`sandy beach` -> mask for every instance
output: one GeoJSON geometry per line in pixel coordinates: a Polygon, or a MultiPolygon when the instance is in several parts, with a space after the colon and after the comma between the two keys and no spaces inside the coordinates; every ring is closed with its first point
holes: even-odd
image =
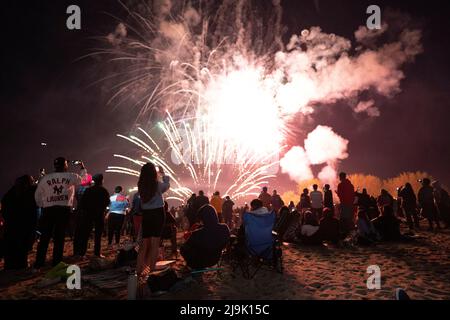
{"type": "MultiPolygon", "coordinates": [[[[412,299],[423,300],[450,300],[450,230],[446,229],[438,232],[421,231],[417,233],[422,238],[410,243],[380,244],[373,247],[344,247],[340,248],[328,246],[312,247],[284,243],[283,250],[284,273],[280,274],[266,267],[262,268],[251,281],[242,277],[240,270],[232,271],[230,264],[225,261],[221,272],[209,272],[184,284],[179,290],[154,297],[149,296],[145,299],[179,300],[188,299],[199,300],[210,299],[233,300],[247,299],[254,300],[378,300],[392,300],[394,289],[400,287],[405,288],[412,299]],[[381,290],[368,290],[366,284],[369,275],[366,268],[370,265],[379,265],[381,272],[381,290]]],[[[68,290],[64,281],[45,288],[39,288],[38,284],[42,278],[45,270],[39,274],[33,274],[29,271],[0,271],[0,299],[73,299],[77,300],[90,299],[127,299],[127,275],[124,268],[93,272],[88,268],[89,260],[81,262],[68,258],[66,263],[76,263],[82,268],[82,290],[68,290]],[[98,281],[99,276],[103,277],[103,281],[98,281]]],[[[180,256],[173,268],[181,274],[184,267],[184,261],[180,256]]],[[[112,261],[116,255],[114,251],[105,251],[106,260],[112,261]]],[[[72,244],[68,241],[66,245],[67,256],[72,251],[72,244]]],[[[29,256],[33,262],[35,251],[29,256]]],[[[92,256],[92,245],[87,254],[92,256]]],[[[178,239],[181,243],[181,233],[178,239]]]]}

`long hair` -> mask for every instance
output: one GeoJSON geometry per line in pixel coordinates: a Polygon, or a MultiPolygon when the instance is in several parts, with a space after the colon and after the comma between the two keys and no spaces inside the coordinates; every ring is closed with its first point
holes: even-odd
{"type": "Polygon", "coordinates": [[[151,200],[156,193],[158,188],[157,173],[156,168],[154,164],[150,162],[142,166],[138,182],[138,191],[143,204],[151,200]]]}

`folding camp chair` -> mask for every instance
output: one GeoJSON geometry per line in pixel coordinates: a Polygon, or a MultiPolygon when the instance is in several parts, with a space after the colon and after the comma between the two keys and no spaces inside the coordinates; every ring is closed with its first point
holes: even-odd
{"type": "Polygon", "coordinates": [[[252,279],[261,268],[264,265],[270,266],[280,273],[283,273],[281,243],[278,238],[278,234],[273,231],[276,216],[274,212],[264,215],[256,215],[249,213],[244,214],[243,220],[245,231],[245,248],[237,246],[234,248],[236,262],[233,266],[233,270],[238,266],[241,270],[245,279],[252,279]]]}

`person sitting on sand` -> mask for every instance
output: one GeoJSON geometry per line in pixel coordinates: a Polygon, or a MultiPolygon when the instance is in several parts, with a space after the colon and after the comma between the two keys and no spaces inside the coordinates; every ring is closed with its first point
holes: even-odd
{"type": "Polygon", "coordinates": [[[188,240],[180,247],[180,252],[186,262],[188,267],[192,269],[200,269],[212,266],[219,261],[222,251],[228,243],[230,238],[230,232],[227,225],[219,223],[217,214],[214,208],[210,205],[204,205],[199,211],[199,215],[200,219],[203,223],[203,227],[198,229],[192,233],[188,240]]]}
{"type": "Polygon", "coordinates": [[[288,226],[287,225],[286,230],[282,236],[281,239],[286,242],[293,243],[297,241],[297,231],[299,228],[301,220],[301,216],[299,212],[295,209],[289,213],[290,215],[288,226]]]}
{"type": "Polygon", "coordinates": [[[322,239],[319,230],[319,225],[315,216],[311,211],[306,211],[305,214],[305,220],[303,225],[301,226],[300,231],[299,237],[302,243],[308,245],[317,245],[322,244],[322,239]]]}
{"type": "Polygon", "coordinates": [[[398,241],[402,239],[402,236],[400,232],[400,221],[395,217],[393,209],[391,206],[385,206],[382,210],[381,216],[377,218],[372,221],[375,228],[380,235],[382,241],[398,241]]]}
{"type": "Polygon", "coordinates": [[[380,237],[375,228],[373,224],[368,217],[366,211],[362,209],[358,212],[357,227],[357,240],[358,244],[363,245],[370,245],[376,242],[380,237]]]}
{"type": "Polygon", "coordinates": [[[338,243],[340,239],[340,231],[339,220],[334,217],[334,211],[329,208],[325,208],[323,211],[323,217],[320,221],[319,229],[319,233],[321,237],[321,240],[325,241],[329,241],[333,243],[338,243]]]}

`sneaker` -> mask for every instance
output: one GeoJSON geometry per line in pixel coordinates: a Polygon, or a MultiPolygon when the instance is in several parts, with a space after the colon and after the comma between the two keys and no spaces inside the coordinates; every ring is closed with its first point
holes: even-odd
{"type": "Polygon", "coordinates": [[[395,299],[398,300],[411,300],[411,299],[408,295],[405,290],[401,288],[397,288],[395,291],[395,299]]]}

